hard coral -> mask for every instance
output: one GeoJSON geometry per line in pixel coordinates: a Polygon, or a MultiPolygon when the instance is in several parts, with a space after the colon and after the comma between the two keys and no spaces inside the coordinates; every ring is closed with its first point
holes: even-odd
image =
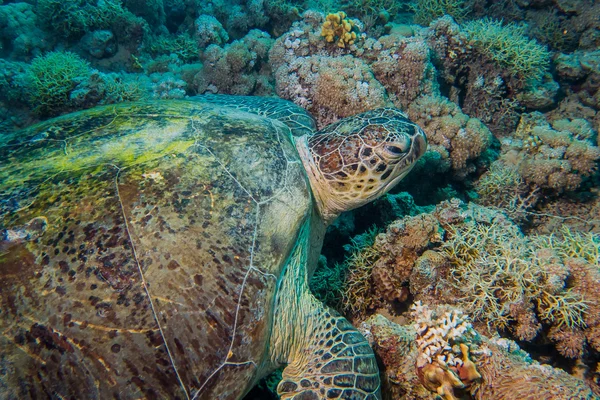
{"type": "Polygon", "coordinates": [[[492,135],[488,128],[476,118],[471,118],[462,112],[456,104],[441,96],[421,96],[408,107],[408,113],[411,119],[422,127],[427,136],[430,150],[440,153],[443,160],[447,159],[450,163],[454,173],[459,176],[463,176],[474,170],[469,161],[473,160],[480,156],[490,145],[492,141],[492,135]]]}
{"type": "Polygon", "coordinates": [[[217,93],[247,95],[273,95],[273,90],[267,63],[268,53],[273,41],[267,33],[256,29],[251,31],[243,38],[221,47],[215,44],[210,44],[202,54],[203,68],[194,78],[197,93],[217,93]]]}
{"type": "Polygon", "coordinates": [[[322,26],[321,32],[321,36],[325,37],[326,41],[330,43],[336,41],[338,47],[344,48],[348,45],[353,45],[357,37],[356,32],[353,32],[354,22],[346,18],[346,14],[341,11],[340,12],[327,15],[326,19],[322,26]]]}
{"type": "Polygon", "coordinates": [[[448,15],[459,21],[465,18],[469,11],[468,3],[464,0],[416,0],[411,7],[415,13],[414,18],[415,22],[422,25],[427,25],[434,20],[445,15],[448,15]]]}
{"type": "Polygon", "coordinates": [[[518,75],[523,81],[533,83],[540,81],[550,62],[550,55],[546,48],[525,36],[525,27],[513,24],[503,25],[501,21],[486,18],[480,20],[468,21],[463,27],[467,35],[472,41],[474,47],[487,56],[507,69],[513,74],[518,75]]]}
{"type": "MultiPolygon", "coordinates": [[[[472,204],[466,207],[457,201],[440,203],[434,212],[414,217],[407,217],[390,225],[386,232],[378,236],[371,257],[371,278],[363,272],[363,281],[374,278],[378,269],[394,278],[389,285],[354,292],[354,304],[368,304],[370,309],[394,311],[396,299],[385,295],[408,287],[415,300],[431,304],[443,302],[456,304],[468,312],[478,326],[493,334],[503,332],[519,340],[530,341],[542,333],[556,345],[557,350],[567,357],[579,357],[586,348],[600,351],[600,301],[598,262],[600,251],[600,240],[596,234],[580,235],[567,230],[563,234],[527,236],[501,212],[472,204]]],[[[364,320],[365,310],[349,309],[355,319],[364,320]]]]}
{"type": "Polygon", "coordinates": [[[369,40],[365,43],[365,56],[371,65],[375,76],[388,92],[390,98],[398,108],[406,108],[418,97],[425,94],[435,95],[439,92],[436,77],[436,72],[431,59],[431,53],[423,37],[418,36],[403,38],[390,35],[382,37],[376,43],[369,40]]]}
{"type": "Polygon", "coordinates": [[[513,138],[506,138],[502,140],[502,152],[501,159],[506,165],[516,167],[525,182],[541,189],[548,189],[556,193],[577,189],[586,178],[596,173],[597,167],[597,162],[600,158],[600,149],[595,145],[593,129],[588,124],[572,123],[566,121],[554,123],[555,128],[538,112],[521,115],[521,119],[513,138]]]}
{"type": "Polygon", "coordinates": [[[310,111],[321,127],[340,118],[378,107],[391,105],[391,101],[402,108],[407,105],[423,93],[437,93],[437,85],[435,81],[435,73],[425,42],[419,37],[405,38],[398,34],[387,35],[377,40],[369,38],[344,47],[331,46],[320,35],[322,25],[325,19],[323,14],[307,10],[303,15],[303,20],[294,23],[291,30],[276,40],[268,58],[275,73],[278,96],[290,100],[310,111]]]}
{"type": "Polygon", "coordinates": [[[67,110],[72,105],[72,101],[70,97],[71,93],[78,83],[78,79],[84,78],[90,75],[90,69],[88,63],[75,54],[68,52],[52,52],[40,57],[34,59],[26,75],[26,90],[28,94],[30,103],[35,107],[36,112],[47,115],[56,115],[67,110]]]}
{"type": "Polygon", "coordinates": [[[474,364],[469,358],[467,342],[478,341],[476,332],[472,328],[471,324],[461,310],[442,307],[432,309],[418,301],[411,308],[411,315],[414,319],[417,333],[416,341],[418,352],[416,363],[417,373],[423,385],[431,391],[435,392],[445,400],[456,400],[454,393],[455,388],[462,389],[481,378],[474,364]]]}
{"type": "Polygon", "coordinates": [[[44,50],[51,46],[40,28],[38,18],[35,13],[35,8],[30,4],[23,2],[17,3],[10,3],[0,7],[0,31],[2,38],[0,41],[0,45],[6,53],[10,52],[9,57],[15,59],[28,59],[32,56],[37,56],[44,50]]]}
{"type": "Polygon", "coordinates": [[[205,49],[209,44],[216,44],[220,46],[224,44],[229,40],[229,36],[219,21],[214,16],[208,15],[200,15],[195,21],[195,35],[199,46],[201,50],[205,49]]]}
{"type": "Polygon", "coordinates": [[[460,104],[463,112],[482,121],[498,136],[505,136],[516,127],[519,114],[525,106],[536,109],[546,108],[554,104],[559,87],[549,74],[543,74],[549,61],[547,51],[541,46],[523,36],[522,31],[513,29],[512,25],[507,27],[499,26],[500,33],[495,35],[486,31],[485,20],[469,22],[460,27],[448,15],[431,22],[426,35],[429,46],[433,51],[432,57],[440,75],[448,86],[449,98],[453,101],[460,104]],[[531,56],[520,49],[532,47],[531,56]]]}
{"type": "MultiPolygon", "coordinates": [[[[465,335],[457,337],[458,345],[444,351],[451,352],[461,366],[453,370],[430,364],[426,371],[415,368],[422,353],[415,338],[415,326],[426,326],[425,332],[434,331],[438,335],[442,332],[446,332],[451,324],[442,325],[433,320],[427,323],[398,325],[377,313],[361,324],[361,330],[370,343],[383,365],[382,376],[385,390],[393,398],[408,398],[418,400],[431,399],[431,395],[426,392],[422,382],[416,377],[425,378],[428,386],[446,399],[452,399],[454,390],[471,381],[470,387],[461,391],[468,391],[475,400],[531,399],[535,398],[559,400],[592,400],[597,398],[589,387],[581,380],[559,369],[533,361],[515,342],[505,339],[490,339],[471,330],[476,336],[465,335]],[[450,372],[456,375],[450,377],[450,372]]],[[[429,320],[428,313],[435,312],[443,316],[453,309],[446,305],[436,307],[416,306],[421,312],[411,317],[423,321],[429,320]]]]}
{"type": "Polygon", "coordinates": [[[536,205],[540,197],[539,190],[532,189],[527,185],[515,166],[511,166],[505,165],[502,161],[498,160],[491,164],[488,171],[483,174],[475,184],[475,188],[478,195],[477,203],[486,206],[499,207],[510,216],[510,218],[517,222],[523,221],[529,216],[528,212],[532,207],[536,205]]]}
{"type": "Polygon", "coordinates": [[[75,0],[71,1],[51,0],[38,0],[36,4],[36,11],[41,22],[53,31],[65,37],[78,37],[94,29],[106,29],[127,13],[122,6],[121,1],[117,0],[104,0],[100,2],[89,0],[75,0]]]}

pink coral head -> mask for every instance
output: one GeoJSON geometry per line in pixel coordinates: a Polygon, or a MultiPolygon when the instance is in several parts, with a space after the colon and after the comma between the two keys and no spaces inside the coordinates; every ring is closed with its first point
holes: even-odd
{"type": "Polygon", "coordinates": [[[427,141],[423,130],[398,109],[383,108],[373,110],[346,118],[328,126],[314,135],[304,139],[305,143],[300,140],[297,146],[310,178],[312,186],[321,214],[328,223],[340,213],[363,205],[386,193],[408,174],[416,162],[426,151],[427,141]]]}

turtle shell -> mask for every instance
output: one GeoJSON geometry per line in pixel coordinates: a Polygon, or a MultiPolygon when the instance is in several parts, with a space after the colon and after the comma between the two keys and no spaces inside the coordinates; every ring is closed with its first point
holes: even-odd
{"type": "Polygon", "coordinates": [[[10,398],[236,398],[253,385],[267,362],[267,343],[270,334],[277,283],[302,226],[313,210],[306,174],[296,152],[289,127],[276,120],[217,105],[187,101],[165,101],[102,107],[61,117],[35,126],[0,146],[0,330],[0,370],[10,372],[0,376],[0,385],[10,398]]]}

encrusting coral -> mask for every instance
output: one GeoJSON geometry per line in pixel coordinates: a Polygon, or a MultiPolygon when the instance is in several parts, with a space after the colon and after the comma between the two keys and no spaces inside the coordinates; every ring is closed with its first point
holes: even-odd
{"type": "Polygon", "coordinates": [[[323,36],[327,42],[331,43],[335,41],[338,47],[345,48],[346,46],[354,44],[357,38],[356,32],[353,32],[354,22],[346,18],[346,14],[342,11],[336,13],[328,14],[321,28],[321,36],[323,36]]]}

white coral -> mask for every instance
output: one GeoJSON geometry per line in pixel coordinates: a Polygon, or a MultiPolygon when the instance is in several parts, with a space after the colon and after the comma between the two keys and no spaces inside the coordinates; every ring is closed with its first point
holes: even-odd
{"type": "Polygon", "coordinates": [[[416,343],[419,350],[419,355],[417,361],[417,366],[423,366],[431,363],[435,360],[442,365],[449,365],[451,366],[462,365],[462,361],[460,357],[460,351],[455,352],[452,346],[456,343],[465,342],[476,335],[476,334],[467,318],[462,311],[454,309],[450,309],[440,315],[418,301],[411,307],[411,315],[415,320],[415,327],[417,334],[416,343]]]}

